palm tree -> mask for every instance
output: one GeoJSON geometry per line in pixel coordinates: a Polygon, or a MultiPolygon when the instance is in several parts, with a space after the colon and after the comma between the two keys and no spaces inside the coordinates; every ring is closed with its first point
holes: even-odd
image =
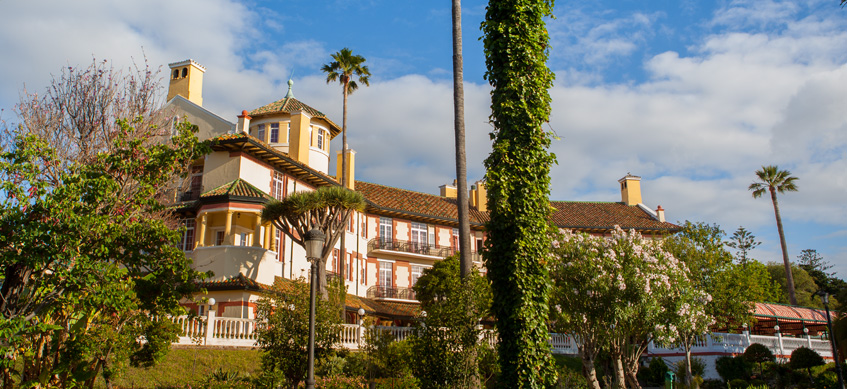
{"type": "Polygon", "coordinates": [[[454,121],[456,156],[457,184],[457,199],[459,228],[460,270],[461,277],[465,279],[472,271],[472,262],[470,250],[470,233],[469,220],[465,140],[463,92],[463,68],[461,22],[461,0],[452,0],[452,27],[453,47],[454,121]]]}
{"type": "Polygon", "coordinates": [[[272,201],[263,208],[261,216],[263,221],[270,221],[276,228],[284,233],[295,243],[305,248],[305,236],[312,228],[316,228],[326,235],[317,270],[318,278],[318,288],[324,301],[328,298],[326,286],[326,262],[336,243],[346,230],[347,222],[354,211],[363,211],[365,206],[365,200],[361,193],[348,190],[335,186],[325,186],[313,191],[296,192],[287,196],[282,201],[272,201]]]}
{"type": "Polygon", "coordinates": [[[331,56],[334,60],[320,69],[327,74],[327,84],[337,81],[342,85],[343,103],[342,136],[342,185],[346,187],[348,186],[346,174],[348,169],[347,152],[348,147],[346,129],[347,131],[347,106],[348,96],[358,89],[359,85],[354,78],[355,76],[361,84],[369,86],[369,81],[370,73],[368,67],[362,64],[367,60],[359,55],[353,55],[351,49],[344,48],[331,56]]]}
{"type": "MultiPolygon", "coordinates": [[[[348,162],[347,123],[347,103],[349,94],[353,93],[359,86],[354,77],[362,84],[369,86],[369,76],[371,75],[367,66],[362,64],[367,60],[359,55],[353,55],[352,50],[348,48],[344,48],[331,56],[334,60],[320,69],[327,74],[327,84],[337,81],[342,85],[343,103],[342,136],[342,164],[341,183],[345,188],[349,188],[347,175],[349,160],[348,162]]],[[[339,264],[339,274],[342,280],[347,279],[345,278],[346,260],[346,243],[345,234],[342,234],[341,241],[339,264]]]]}
{"type": "Polygon", "coordinates": [[[795,293],[794,282],[787,251],[787,247],[778,204],[777,197],[777,192],[798,191],[795,181],[799,178],[791,176],[790,172],[786,170],[780,170],[774,165],[762,166],[762,169],[755,172],[759,180],[751,184],[747,189],[751,191],[754,198],[760,198],[766,191],[770,192],[775,214],[781,245],[788,286],[789,295],[789,299],[792,305],[797,305],[797,301],[795,293]]]}

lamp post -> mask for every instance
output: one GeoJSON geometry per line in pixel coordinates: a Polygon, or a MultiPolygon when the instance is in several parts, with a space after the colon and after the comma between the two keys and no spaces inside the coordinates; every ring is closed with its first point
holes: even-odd
{"type": "Polygon", "coordinates": [[[308,341],[308,370],[306,382],[306,389],[315,389],[314,364],[315,334],[317,280],[318,280],[318,265],[323,246],[327,236],[317,228],[312,228],[304,237],[307,260],[311,261],[310,290],[309,334],[308,341]]]}
{"type": "Polygon", "coordinates": [[[844,383],[836,340],[832,330],[832,326],[830,312],[828,305],[829,301],[829,296],[827,292],[823,291],[816,293],[820,296],[825,308],[827,321],[827,326],[834,359],[835,363],[835,367],[838,379],[838,388],[844,389],[844,383]]]}

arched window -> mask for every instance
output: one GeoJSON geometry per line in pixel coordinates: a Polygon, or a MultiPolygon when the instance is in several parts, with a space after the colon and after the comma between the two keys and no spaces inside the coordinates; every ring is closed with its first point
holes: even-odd
{"type": "Polygon", "coordinates": [[[173,79],[177,79],[179,76],[179,71],[178,69],[174,69],[173,74],[173,79]]]}
{"type": "Polygon", "coordinates": [[[187,77],[188,73],[187,67],[182,69],[182,78],[187,77]]]}

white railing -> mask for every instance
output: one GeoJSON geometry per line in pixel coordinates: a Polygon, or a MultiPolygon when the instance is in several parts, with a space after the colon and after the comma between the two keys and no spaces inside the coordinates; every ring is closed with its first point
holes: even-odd
{"type": "MultiPolygon", "coordinates": [[[[170,319],[179,326],[181,331],[177,344],[240,347],[257,347],[257,322],[253,319],[215,317],[215,311],[210,311],[205,318],[181,316],[170,319]]],[[[699,337],[691,349],[692,354],[722,354],[726,355],[741,354],[751,343],[759,343],[765,345],[779,358],[786,358],[795,350],[801,347],[811,348],[826,358],[832,358],[830,344],[828,340],[813,339],[807,336],[802,338],[784,337],[780,334],[773,336],[745,334],[713,333],[699,337]]],[[[365,342],[365,333],[366,327],[354,324],[343,324],[340,330],[339,347],[358,351],[365,342]]],[[[570,334],[550,333],[549,340],[553,354],[577,355],[579,343],[570,334]]],[[[650,342],[646,355],[669,356],[684,354],[684,350],[680,346],[671,344],[662,344],[650,342]]],[[[397,342],[404,340],[416,331],[415,327],[375,326],[369,330],[389,332],[397,342]]],[[[480,332],[480,340],[494,347],[497,342],[497,334],[495,330],[485,329],[480,332]]]]}

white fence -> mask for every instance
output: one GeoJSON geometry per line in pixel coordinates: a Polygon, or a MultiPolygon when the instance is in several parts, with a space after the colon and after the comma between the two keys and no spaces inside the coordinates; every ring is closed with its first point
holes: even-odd
{"type": "MultiPolygon", "coordinates": [[[[181,333],[176,344],[187,345],[238,347],[257,347],[257,321],[250,319],[216,317],[215,311],[210,311],[205,318],[191,318],[182,316],[171,319],[181,327],[181,333]]],[[[780,334],[776,336],[750,335],[746,332],[742,334],[713,333],[700,337],[690,351],[695,355],[722,355],[741,354],[751,343],[759,343],[765,345],[779,358],[787,358],[796,348],[805,347],[813,349],[825,358],[831,359],[832,355],[829,341],[811,338],[807,336],[802,338],[784,337],[780,334]]],[[[339,347],[357,351],[365,341],[365,327],[354,324],[343,324],[340,333],[339,347]]],[[[550,333],[550,342],[553,354],[577,355],[578,351],[578,341],[568,334],[550,333]]],[[[664,345],[651,342],[645,354],[656,356],[676,356],[684,354],[684,349],[675,345],[664,345]]],[[[386,331],[392,334],[395,340],[405,340],[415,331],[415,327],[375,326],[371,330],[386,331]]],[[[481,340],[493,346],[497,343],[497,333],[492,330],[483,330],[480,335],[481,340]]]]}

